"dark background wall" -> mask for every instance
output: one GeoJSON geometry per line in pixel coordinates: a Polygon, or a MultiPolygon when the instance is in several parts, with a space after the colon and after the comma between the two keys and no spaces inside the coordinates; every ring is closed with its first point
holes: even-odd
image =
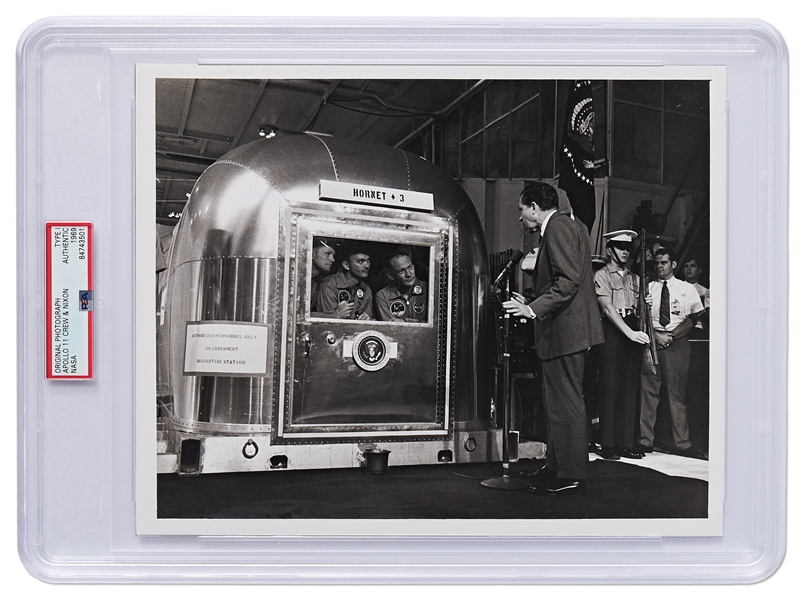
{"type": "MultiPolygon", "coordinates": [[[[517,247],[526,251],[538,242],[518,225],[517,195],[528,181],[541,180],[557,184],[560,166],[558,161],[572,80],[197,80],[173,79],[157,81],[156,114],[157,177],[157,220],[166,243],[197,177],[207,166],[233,148],[256,139],[273,128],[294,131],[312,130],[337,136],[400,147],[434,162],[459,181],[475,204],[485,229],[490,254],[517,247]]],[[[608,230],[640,227],[639,214],[652,212],[666,215],[665,233],[680,252],[707,261],[709,244],[709,101],[707,81],[638,81],[592,81],[595,117],[594,172],[598,219],[590,234],[596,253],[602,253],[601,234],[608,230]]]]}

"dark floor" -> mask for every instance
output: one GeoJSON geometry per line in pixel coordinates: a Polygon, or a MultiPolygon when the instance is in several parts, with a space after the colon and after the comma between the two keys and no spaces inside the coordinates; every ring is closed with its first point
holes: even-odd
{"type": "MultiPolygon", "coordinates": [[[[597,460],[590,462],[586,493],[580,496],[560,497],[537,496],[525,490],[501,491],[481,486],[482,480],[501,474],[501,464],[476,464],[391,467],[387,475],[370,475],[363,469],[296,470],[253,473],[208,474],[198,476],[158,475],[158,518],[269,519],[273,518],[388,519],[607,519],[707,518],[708,483],[699,479],[668,475],[633,463],[597,460]]],[[[691,437],[694,447],[707,454],[709,417],[708,392],[708,343],[693,343],[687,406],[691,437]]],[[[667,401],[661,401],[655,428],[655,447],[673,447],[667,401]]],[[[511,475],[537,467],[539,462],[524,460],[511,466],[511,475]]],[[[543,440],[543,431],[533,426],[533,438],[543,440]]],[[[520,386],[534,383],[528,379],[515,382],[520,386]]]]}
{"type": "MultiPolygon", "coordinates": [[[[483,487],[479,481],[502,473],[501,464],[477,464],[391,467],[386,475],[370,475],[363,469],[301,470],[252,473],[209,474],[200,476],[158,475],[158,518],[251,518],[446,519],[705,518],[707,514],[708,483],[696,479],[670,476],[628,463],[597,460],[590,463],[585,495],[557,497],[536,496],[526,490],[506,491],[483,487]]],[[[524,460],[511,466],[511,474],[538,466],[539,462],[524,460]]]]}

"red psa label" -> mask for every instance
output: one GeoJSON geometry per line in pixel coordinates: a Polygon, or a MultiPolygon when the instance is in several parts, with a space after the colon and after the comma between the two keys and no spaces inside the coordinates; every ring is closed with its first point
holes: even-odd
{"type": "Polygon", "coordinates": [[[46,379],[80,380],[93,378],[93,317],[94,305],[92,271],[93,243],[92,222],[46,222],[46,229],[46,379]]]}

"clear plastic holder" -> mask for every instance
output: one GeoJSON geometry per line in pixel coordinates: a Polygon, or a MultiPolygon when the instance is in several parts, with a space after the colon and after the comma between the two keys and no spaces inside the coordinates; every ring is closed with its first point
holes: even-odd
{"type": "Polygon", "coordinates": [[[58,18],[35,23],[23,34],[18,51],[18,167],[19,543],[21,558],[32,575],[50,582],[235,583],[751,583],[767,577],[779,566],[785,552],[787,291],[788,58],[782,37],[766,22],[730,20],[620,21],[580,20],[337,20],[58,18]],[[135,199],[142,166],[137,163],[137,64],[189,65],[193,67],[372,68],[444,68],[489,70],[555,68],[558,79],[593,78],[596,69],[704,67],[724,70],[724,105],[711,115],[721,115],[723,158],[720,181],[712,173],[712,198],[718,188],[724,201],[719,222],[712,219],[711,241],[721,244],[723,262],[711,275],[727,290],[721,324],[723,351],[710,361],[721,373],[721,427],[712,429],[712,461],[722,466],[721,533],[690,536],[574,532],[514,535],[476,534],[315,534],[267,533],[137,535],[144,461],[137,451],[143,434],[137,402],[142,386],[143,345],[155,317],[138,300],[143,273],[140,225],[154,216],[135,199]],[[91,222],[93,240],[94,377],[88,380],[46,380],[46,226],[47,222],[91,222]]]}

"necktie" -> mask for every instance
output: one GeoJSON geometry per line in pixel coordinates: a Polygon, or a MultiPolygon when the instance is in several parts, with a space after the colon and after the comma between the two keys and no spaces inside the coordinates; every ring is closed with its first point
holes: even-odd
{"type": "Polygon", "coordinates": [[[666,281],[663,281],[662,287],[659,320],[660,325],[665,327],[670,321],[670,295],[666,281]]]}

